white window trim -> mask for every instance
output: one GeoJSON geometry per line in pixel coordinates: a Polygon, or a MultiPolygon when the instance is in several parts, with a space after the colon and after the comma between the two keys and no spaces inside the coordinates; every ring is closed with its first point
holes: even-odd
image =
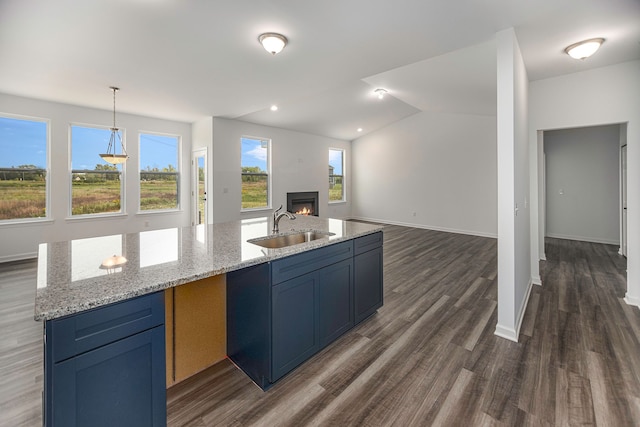
{"type": "MultiPolygon", "coordinates": [[[[246,139],[263,140],[268,141],[267,150],[267,206],[254,208],[242,208],[242,183],[240,187],[240,213],[247,213],[272,210],[272,191],[273,193],[272,184],[272,139],[270,138],[245,135],[241,135],[239,142],[242,148],[242,139],[246,139]]],[[[240,170],[242,167],[242,151],[240,154],[240,170]]]]}
{"type": "Polygon", "coordinates": [[[342,192],[342,200],[329,200],[327,204],[342,204],[347,203],[346,184],[346,150],[342,148],[337,148],[329,147],[328,154],[331,150],[336,151],[342,151],[342,178],[343,182],[342,187],[343,185],[342,192]]]}
{"type": "MultiPolygon", "coordinates": [[[[96,218],[101,218],[122,216],[126,216],[126,199],[125,195],[126,183],[126,166],[127,162],[122,163],[122,167],[120,183],[120,211],[116,212],[112,212],[89,214],[83,214],[73,215],[73,189],[72,184],[73,180],[72,155],[72,128],[75,126],[80,127],[102,129],[111,130],[110,126],[71,122],[68,128],[68,153],[67,157],[68,161],[68,211],[66,220],[96,218]]],[[[126,150],[127,143],[126,134],[126,129],[122,128],[118,128],[121,132],[122,142],[126,150]]]]}
{"type": "Polygon", "coordinates": [[[163,213],[182,212],[183,210],[183,192],[181,191],[183,175],[182,170],[182,136],[177,134],[165,133],[154,131],[148,131],[140,130],[138,133],[138,156],[137,179],[138,182],[137,187],[138,201],[136,214],[146,214],[163,213]],[[176,166],[178,174],[178,193],[177,208],[165,209],[141,210],[141,183],[140,179],[141,167],[141,158],[140,139],[142,134],[163,136],[172,137],[176,137],[178,141],[177,149],[178,153],[176,166]]]}
{"type": "Polygon", "coordinates": [[[51,187],[50,183],[51,163],[51,119],[24,115],[0,112],[0,116],[11,119],[24,120],[42,122],[46,123],[46,153],[45,166],[46,170],[45,187],[45,217],[29,218],[17,218],[2,220],[0,220],[0,226],[9,225],[16,225],[52,221],[51,208],[51,187]]]}

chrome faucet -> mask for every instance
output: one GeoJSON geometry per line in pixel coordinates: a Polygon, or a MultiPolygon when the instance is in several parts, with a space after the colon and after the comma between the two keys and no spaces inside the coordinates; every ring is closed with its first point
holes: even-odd
{"type": "Polygon", "coordinates": [[[279,232],[279,229],[278,225],[280,220],[283,216],[287,216],[289,220],[294,220],[296,219],[295,215],[287,211],[282,212],[278,213],[282,208],[282,204],[278,209],[274,211],[273,216],[273,228],[272,233],[275,234],[279,232]]]}

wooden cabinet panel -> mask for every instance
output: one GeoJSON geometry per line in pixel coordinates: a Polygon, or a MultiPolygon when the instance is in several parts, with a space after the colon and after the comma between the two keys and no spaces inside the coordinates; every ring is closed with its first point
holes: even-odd
{"type": "Polygon", "coordinates": [[[216,276],[175,287],[173,291],[173,336],[174,380],[178,382],[195,374],[218,362],[226,357],[226,275],[216,276]]]}

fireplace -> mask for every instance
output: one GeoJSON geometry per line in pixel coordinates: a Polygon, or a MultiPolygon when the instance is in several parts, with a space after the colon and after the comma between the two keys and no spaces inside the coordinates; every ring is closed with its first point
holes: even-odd
{"type": "Polygon", "coordinates": [[[314,192],[301,192],[287,193],[287,211],[295,214],[306,215],[319,216],[318,191],[314,192]]]}

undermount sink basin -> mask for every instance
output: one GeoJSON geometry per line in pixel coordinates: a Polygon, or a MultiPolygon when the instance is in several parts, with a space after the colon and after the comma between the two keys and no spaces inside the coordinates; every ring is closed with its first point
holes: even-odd
{"type": "Polygon", "coordinates": [[[275,235],[270,237],[251,239],[247,241],[249,242],[266,248],[273,249],[281,248],[325,238],[334,235],[334,233],[313,230],[311,231],[303,231],[299,232],[275,235]]]}

